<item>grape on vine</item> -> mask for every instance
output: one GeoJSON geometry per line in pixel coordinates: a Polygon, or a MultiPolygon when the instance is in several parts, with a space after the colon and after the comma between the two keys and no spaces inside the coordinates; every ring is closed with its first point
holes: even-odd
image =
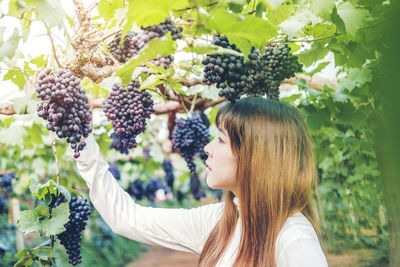
{"type": "Polygon", "coordinates": [[[74,158],[78,158],[81,152],[87,144],[82,139],[87,137],[92,130],[90,124],[92,118],[92,114],[85,91],[81,88],[80,81],[76,76],[72,75],[70,71],[62,69],[55,71],[51,69],[47,69],[38,75],[38,81],[35,88],[38,97],[42,100],[37,106],[38,116],[48,121],[47,125],[47,129],[56,133],[59,138],[66,138],[71,147],[74,151],[74,158]]]}
{"type": "Polygon", "coordinates": [[[115,135],[120,138],[121,146],[120,145],[121,151],[125,152],[129,149],[135,148],[137,146],[136,137],[146,129],[147,121],[150,117],[152,112],[154,112],[154,103],[149,93],[144,90],[139,91],[140,84],[138,80],[133,80],[125,89],[122,85],[115,83],[103,107],[103,110],[107,119],[111,121],[115,131],[115,135]]]}
{"type": "MultiPolygon", "coordinates": [[[[76,197],[72,197],[69,203],[69,211],[70,209],[69,221],[63,226],[67,229],[56,236],[60,239],[60,242],[66,249],[68,255],[69,263],[75,265],[81,263],[81,253],[80,249],[81,233],[85,228],[87,223],[86,222],[91,213],[91,210],[87,202],[87,199],[79,199],[76,197]]],[[[60,194],[57,198],[53,195],[52,201],[49,206],[50,212],[56,207],[62,203],[67,201],[64,195],[60,194]]]]}

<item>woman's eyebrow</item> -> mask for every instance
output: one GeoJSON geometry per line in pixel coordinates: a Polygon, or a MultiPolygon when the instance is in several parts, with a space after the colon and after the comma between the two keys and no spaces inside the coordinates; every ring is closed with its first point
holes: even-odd
{"type": "Polygon", "coordinates": [[[226,131],[224,129],[218,128],[219,131],[224,135],[226,135],[226,131]]]}

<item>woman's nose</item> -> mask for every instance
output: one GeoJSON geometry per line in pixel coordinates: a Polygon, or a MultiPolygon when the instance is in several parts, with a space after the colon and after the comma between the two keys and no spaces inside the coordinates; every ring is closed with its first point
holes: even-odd
{"type": "Polygon", "coordinates": [[[211,142],[207,144],[204,148],[204,150],[207,156],[210,157],[210,152],[209,147],[211,142]]]}

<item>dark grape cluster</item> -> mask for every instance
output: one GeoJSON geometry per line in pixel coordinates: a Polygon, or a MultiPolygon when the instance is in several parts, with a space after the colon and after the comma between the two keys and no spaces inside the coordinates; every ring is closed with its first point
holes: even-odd
{"type": "Polygon", "coordinates": [[[127,190],[127,192],[137,200],[141,200],[143,198],[145,191],[145,187],[142,181],[138,179],[136,180],[130,184],[127,190]]]}
{"type": "Polygon", "coordinates": [[[204,114],[203,116],[197,113],[193,113],[191,118],[185,119],[176,119],[176,127],[172,134],[172,144],[174,149],[179,149],[181,155],[182,155],[186,162],[191,174],[190,185],[190,189],[193,196],[197,200],[206,195],[205,192],[201,189],[201,185],[196,172],[196,166],[194,162],[194,157],[199,156],[204,159],[206,156],[204,150],[204,146],[209,142],[210,136],[208,129],[209,121],[204,119],[204,114]]]}
{"type": "Polygon", "coordinates": [[[173,170],[173,166],[170,160],[164,159],[162,164],[163,170],[164,170],[166,175],[165,178],[167,184],[171,191],[173,192],[173,186],[175,177],[174,174],[173,170]]]}
{"type": "MultiPolygon", "coordinates": [[[[243,57],[229,54],[217,54],[213,55],[209,55],[201,62],[205,65],[204,72],[204,77],[203,81],[209,85],[215,83],[217,88],[223,89],[219,93],[220,96],[224,96],[232,101],[239,97],[239,92],[247,90],[249,86],[251,86],[253,82],[251,78],[247,75],[245,67],[244,69],[243,57]]],[[[225,36],[216,36],[212,44],[225,48],[234,50],[240,52],[234,44],[230,44],[225,36]]]]}
{"type": "Polygon", "coordinates": [[[195,174],[196,168],[194,161],[194,156],[199,156],[203,155],[204,151],[204,146],[209,142],[210,136],[208,129],[201,117],[198,113],[192,113],[192,117],[185,119],[176,119],[176,127],[172,134],[172,144],[174,149],[179,149],[181,154],[184,158],[190,170],[191,174],[195,174]]]}
{"type": "Polygon", "coordinates": [[[173,40],[176,40],[182,38],[181,31],[182,33],[183,28],[181,27],[176,28],[175,26],[170,19],[166,18],[165,21],[157,25],[152,25],[145,28],[141,28],[143,29],[143,40],[146,40],[146,42],[150,40],[155,38],[159,38],[170,32],[173,40]]]}
{"type": "MultiPolygon", "coordinates": [[[[108,44],[108,48],[111,54],[115,58],[121,63],[125,63],[132,57],[136,54],[151,40],[155,38],[159,38],[170,32],[173,40],[176,40],[182,38],[181,31],[182,33],[182,27],[175,27],[170,19],[166,18],[164,22],[157,25],[152,25],[142,29],[141,33],[136,33],[132,31],[129,31],[121,43],[121,33],[115,35],[114,39],[108,44]]],[[[168,58],[158,60],[163,67],[169,65],[168,61],[172,61],[174,59],[168,58]]],[[[112,63],[109,59],[108,64],[112,63]]]]}
{"type": "Polygon", "coordinates": [[[50,69],[47,69],[38,75],[38,82],[35,88],[38,96],[42,101],[37,106],[38,116],[48,121],[47,129],[56,133],[59,138],[63,138],[67,137],[67,142],[71,144],[71,148],[75,150],[74,158],[78,158],[80,155],[79,151],[83,150],[86,144],[84,141],[81,142],[82,137],[87,137],[92,130],[90,126],[92,115],[85,91],[81,89],[80,80],[67,70],[60,69],[54,72],[50,69]]]}
{"type": "Polygon", "coordinates": [[[4,188],[6,192],[11,193],[12,191],[12,179],[16,177],[16,176],[15,172],[9,172],[0,175],[0,188],[4,188]]]}
{"type": "Polygon", "coordinates": [[[197,175],[198,174],[191,174],[190,181],[190,189],[192,196],[197,200],[201,200],[199,199],[206,196],[206,195],[204,190],[202,190],[201,183],[197,175]]]}
{"type": "Polygon", "coordinates": [[[134,80],[125,88],[119,84],[114,84],[112,91],[107,98],[103,108],[104,113],[108,120],[111,120],[116,134],[120,139],[123,149],[120,150],[131,149],[137,146],[136,140],[136,136],[145,130],[147,124],[146,120],[150,118],[152,112],[154,112],[154,104],[150,94],[144,90],[137,90],[140,86],[138,81],[134,80]]]}
{"type": "Polygon", "coordinates": [[[121,33],[116,34],[113,40],[108,44],[108,48],[111,55],[121,63],[125,63],[127,61],[137,53],[137,45],[138,34],[134,33],[133,31],[129,31],[126,36],[125,35],[122,45],[121,42],[121,33]]]}
{"type": "Polygon", "coordinates": [[[108,170],[109,170],[114,177],[115,179],[119,180],[121,179],[121,175],[119,167],[116,163],[110,165],[108,170]]]}
{"type": "Polygon", "coordinates": [[[112,148],[118,151],[123,154],[129,154],[129,152],[128,147],[124,145],[121,141],[121,137],[115,134],[117,133],[113,132],[111,135],[112,140],[113,140],[109,147],[110,148],[112,148]]]}
{"type": "Polygon", "coordinates": [[[289,78],[294,76],[298,72],[302,72],[302,67],[297,60],[297,56],[292,55],[290,52],[290,47],[286,44],[267,44],[264,49],[264,53],[261,57],[259,69],[258,73],[257,84],[250,92],[250,94],[259,95],[265,92],[265,88],[270,88],[266,92],[267,96],[272,99],[279,99],[279,88],[280,84],[285,78],[289,78]]]}
{"type": "Polygon", "coordinates": [[[7,200],[4,194],[0,194],[0,214],[6,213],[7,209],[7,200]]]}
{"type": "Polygon", "coordinates": [[[179,189],[176,193],[177,199],[181,204],[185,196],[179,189]]]}
{"type": "MultiPolygon", "coordinates": [[[[266,94],[270,99],[279,99],[279,87],[282,80],[293,76],[297,72],[301,72],[303,67],[298,63],[297,57],[292,55],[289,47],[285,44],[275,45],[277,44],[268,44],[264,50],[263,56],[253,47],[245,63],[243,57],[229,54],[221,54],[209,55],[201,62],[205,65],[203,82],[209,85],[215,83],[217,88],[221,88],[219,95],[225,97],[232,102],[235,102],[240,96],[245,94],[254,96],[266,94]]],[[[226,36],[216,36],[212,44],[240,52],[234,44],[230,44],[226,36]]]]}
{"type": "MultiPolygon", "coordinates": [[[[91,213],[91,210],[87,202],[87,199],[79,199],[75,197],[72,197],[69,203],[70,214],[69,217],[70,220],[64,225],[67,230],[56,236],[60,239],[60,243],[66,248],[70,264],[75,265],[79,264],[81,261],[80,243],[81,239],[81,232],[85,229],[87,220],[91,213]]],[[[50,210],[56,207],[62,203],[67,201],[63,195],[58,196],[50,205],[50,210]]]]}
{"type": "Polygon", "coordinates": [[[160,178],[153,178],[145,185],[141,180],[137,179],[128,186],[127,192],[137,200],[142,200],[145,196],[150,202],[158,201],[162,201],[173,198],[169,191],[167,187],[160,178]]]}

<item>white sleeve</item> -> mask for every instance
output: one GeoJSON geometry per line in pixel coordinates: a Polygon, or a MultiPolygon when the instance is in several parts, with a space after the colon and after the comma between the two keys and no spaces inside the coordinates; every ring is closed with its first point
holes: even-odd
{"type": "Polygon", "coordinates": [[[219,219],[222,214],[224,203],[220,203],[207,205],[197,208],[189,209],[170,209],[146,207],[141,206],[135,203],[128,193],[123,190],[112,175],[108,170],[108,164],[100,154],[99,147],[91,133],[86,139],[87,144],[80,156],[76,161],[78,170],[89,188],[89,197],[96,209],[114,232],[127,238],[135,240],[139,242],[167,247],[172,249],[200,253],[209,234],[219,219]]]}
{"type": "Polygon", "coordinates": [[[277,260],[277,267],[311,267],[309,266],[318,267],[328,267],[328,262],[327,264],[326,258],[318,241],[313,238],[304,236],[293,240],[288,244],[285,247],[281,252],[277,260]]]}

